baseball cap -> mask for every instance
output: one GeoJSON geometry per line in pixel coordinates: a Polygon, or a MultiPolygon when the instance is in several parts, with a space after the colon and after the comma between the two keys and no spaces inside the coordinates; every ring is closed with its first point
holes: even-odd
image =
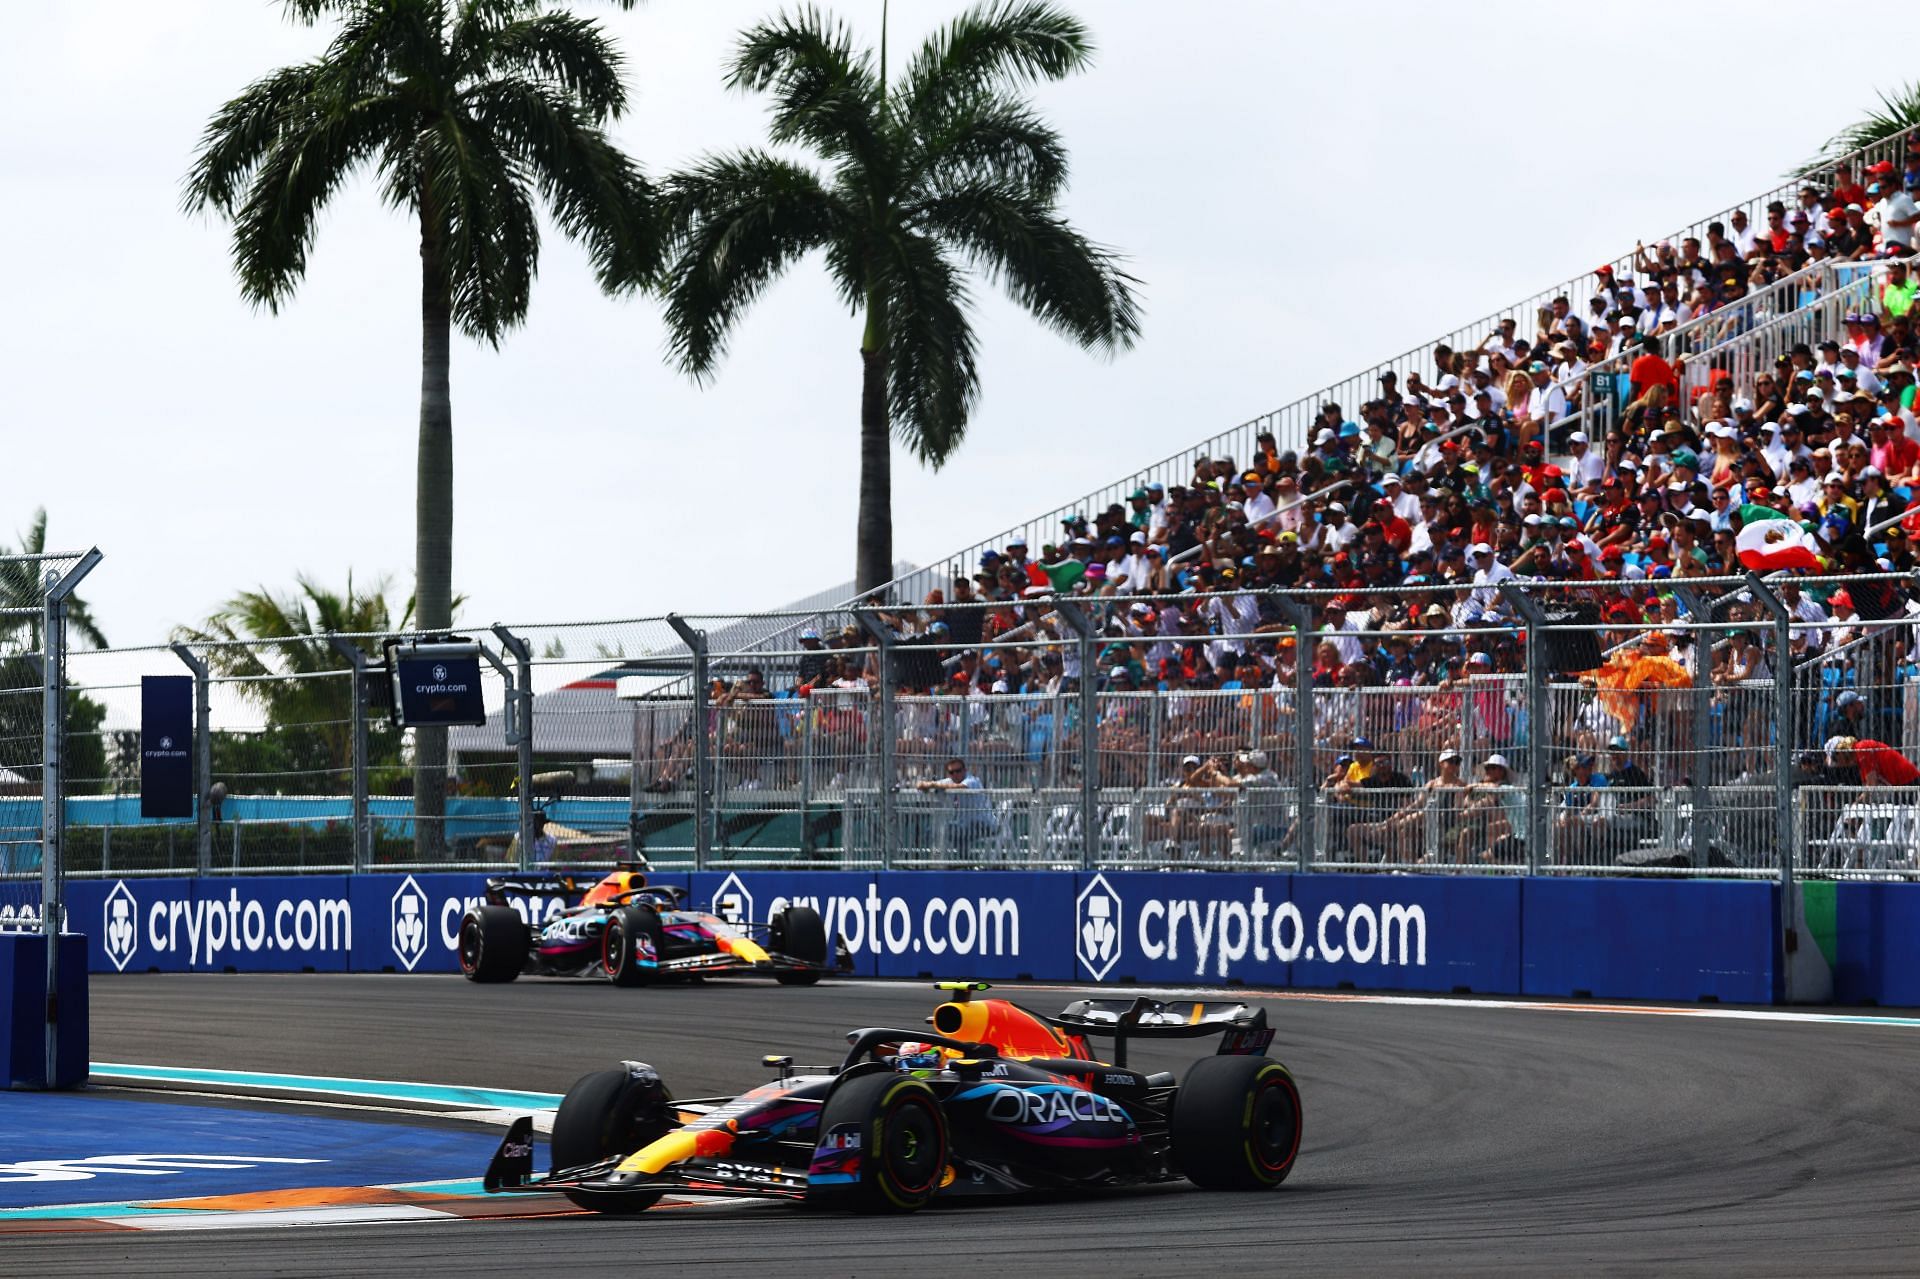
{"type": "Polygon", "coordinates": [[[1484,542],[1475,542],[1470,548],[1470,554],[1475,556],[1484,555],[1493,555],[1493,549],[1490,545],[1484,542]]]}
{"type": "Polygon", "coordinates": [[[1509,762],[1504,755],[1496,752],[1488,756],[1483,762],[1483,767],[1496,767],[1506,770],[1510,769],[1509,762]]]}
{"type": "Polygon", "coordinates": [[[1840,693],[1835,702],[1836,706],[1843,708],[1852,705],[1858,704],[1863,700],[1860,694],[1853,690],[1849,689],[1840,693]]]}
{"type": "Polygon", "coordinates": [[[1198,766],[1202,761],[1198,755],[1189,754],[1181,760],[1182,766],[1198,766]]]}

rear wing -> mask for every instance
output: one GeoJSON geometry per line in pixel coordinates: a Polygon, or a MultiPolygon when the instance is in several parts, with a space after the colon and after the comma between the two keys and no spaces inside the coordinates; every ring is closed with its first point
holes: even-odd
{"type": "Polygon", "coordinates": [[[1176,1039],[1222,1036],[1217,1055],[1264,1055],[1275,1034],[1267,1024],[1265,1010],[1234,1001],[1185,1001],[1165,1002],[1139,997],[1131,999],[1084,999],[1075,1001],[1049,1020],[1059,1028],[1084,1034],[1112,1036],[1114,1043],[1113,1065],[1126,1066],[1126,1043],[1131,1038],[1176,1039]]]}
{"type": "MultiPolygon", "coordinates": [[[[590,889],[600,882],[599,878],[568,875],[513,875],[488,878],[485,898],[493,905],[507,905],[509,895],[532,896],[562,896],[571,905],[577,905],[590,889]]],[[[652,900],[670,909],[682,908],[687,897],[687,890],[676,885],[649,885],[622,892],[604,900],[609,906],[652,900]]]]}

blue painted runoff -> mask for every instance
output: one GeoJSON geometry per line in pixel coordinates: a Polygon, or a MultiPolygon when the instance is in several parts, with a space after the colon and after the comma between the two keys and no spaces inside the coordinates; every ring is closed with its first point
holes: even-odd
{"type": "Polygon", "coordinates": [[[225,1195],[268,1190],[334,1186],[364,1186],[471,1177],[484,1169],[498,1142],[497,1135],[411,1125],[112,1098],[86,1093],[0,1092],[0,1132],[7,1136],[0,1158],[0,1209],[225,1195]]]}

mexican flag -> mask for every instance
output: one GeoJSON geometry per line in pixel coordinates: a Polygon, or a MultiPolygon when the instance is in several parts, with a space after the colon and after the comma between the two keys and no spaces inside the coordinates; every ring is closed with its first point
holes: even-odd
{"type": "Polygon", "coordinates": [[[1045,575],[1054,591],[1062,593],[1067,592],[1085,576],[1087,563],[1074,558],[1069,558],[1053,564],[1042,564],[1038,566],[1045,575]]]}
{"type": "Polygon", "coordinates": [[[1791,518],[1770,507],[1748,504],[1741,508],[1743,525],[1736,538],[1737,558],[1744,567],[1757,571],[1784,569],[1802,569],[1820,571],[1823,567],[1812,538],[1791,518]]]}

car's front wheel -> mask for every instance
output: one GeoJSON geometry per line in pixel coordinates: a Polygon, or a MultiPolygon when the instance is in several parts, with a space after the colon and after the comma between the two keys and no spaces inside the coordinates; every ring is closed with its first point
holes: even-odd
{"type": "MultiPolygon", "coordinates": [[[[550,1143],[554,1171],[590,1165],[612,1156],[636,1151],[665,1133],[671,1126],[664,1112],[671,1095],[657,1078],[637,1078],[627,1069],[594,1072],[580,1078],[567,1092],[555,1116],[550,1143]]],[[[608,1214],[638,1213],[654,1205],[665,1192],[652,1190],[621,1193],[565,1192],[568,1198],[581,1207],[608,1214]]]]}
{"type": "Polygon", "coordinates": [[[471,911],[463,918],[459,936],[459,958],[463,974],[468,980],[483,983],[511,982],[518,977],[525,966],[530,944],[530,931],[517,912],[507,906],[483,905],[471,911]]]}
{"type": "Polygon", "coordinates": [[[643,905],[620,908],[609,917],[603,935],[603,963],[608,977],[618,986],[639,986],[651,983],[658,974],[657,963],[664,945],[664,928],[658,914],[652,907],[643,905]]]}
{"type": "Polygon", "coordinates": [[[1174,1161],[1180,1172],[1196,1184],[1209,1189],[1260,1190],[1275,1187],[1289,1175],[1298,1154],[1302,1129],[1302,1108],[1296,1082],[1283,1064],[1261,1057],[1227,1055],[1200,1060],[1188,1071],[1175,1099],[1170,1127],[1174,1161]]]}
{"type": "MultiPolygon", "coordinates": [[[[788,906],[773,921],[769,936],[770,948],[777,954],[823,967],[827,964],[828,948],[824,924],[818,912],[812,908],[803,906],[788,906]]],[[[777,982],[786,985],[812,985],[818,982],[822,974],[818,969],[783,970],[776,975],[777,982]]]]}
{"type": "Polygon", "coordinates": [[[945,1116],[932,1089],[919,1078],[891,1073],[874,1073],[851,1079],[834,1090],[823,1109],[818,1128],[821,1142],[840,1143],[838,1149],[852,1156],[851,1167],[837,1174],[846,1180],[810,1186],[809,1197],[819,1202],[844,1204],[856,1211],[872,1213],[912,1212],[924,1206],[938,1189],[947,1170],[949,1144],[945,1116]]]}

